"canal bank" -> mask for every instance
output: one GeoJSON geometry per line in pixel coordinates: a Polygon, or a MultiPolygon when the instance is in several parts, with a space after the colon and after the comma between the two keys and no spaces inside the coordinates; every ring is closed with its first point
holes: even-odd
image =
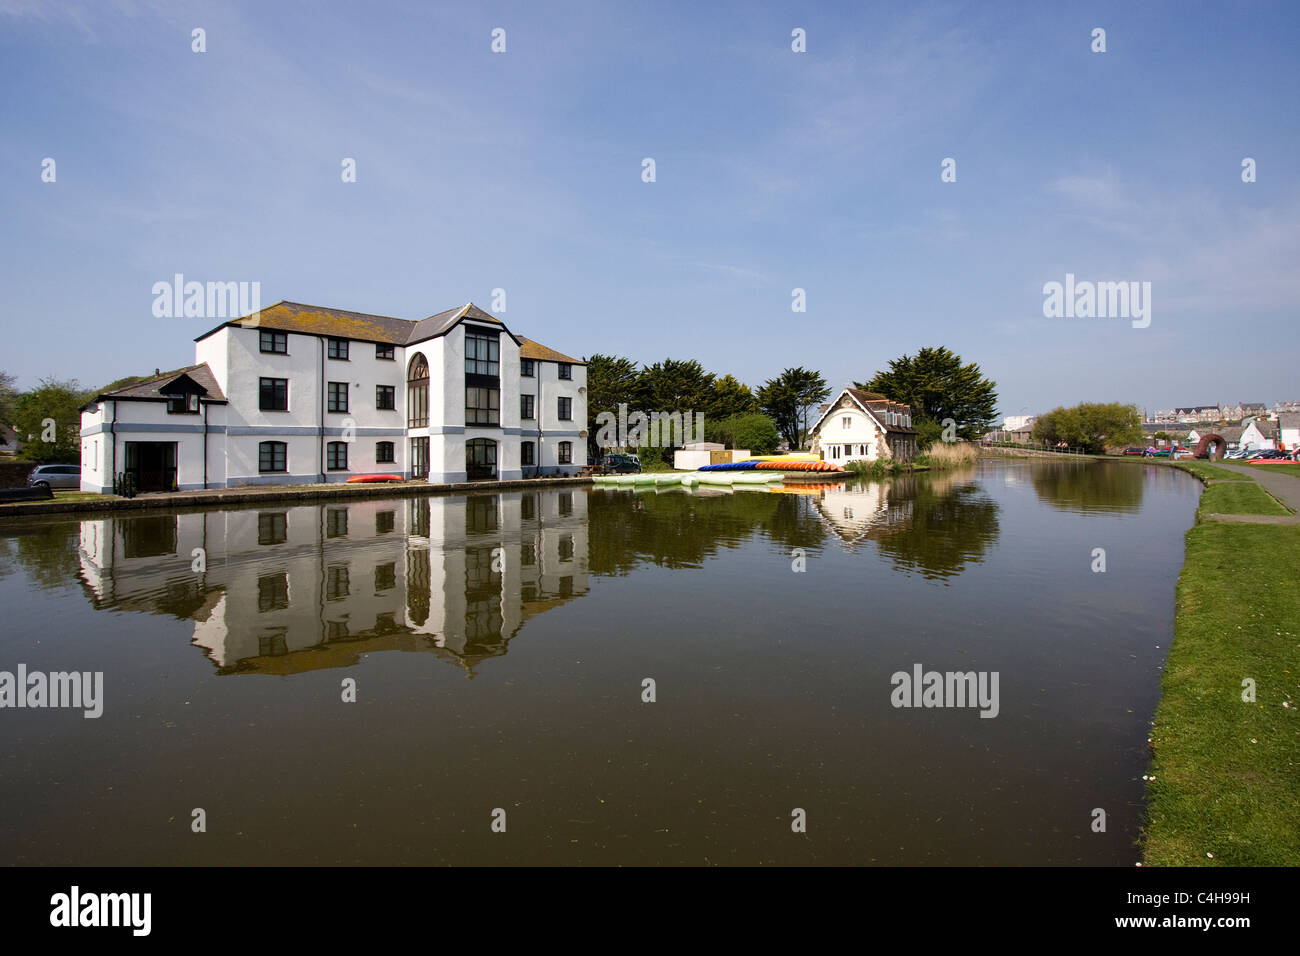
{"type": "Polygon", "coordinates": [[[1186,534],[1186,554],[1176,591],[1175,634],[1162,680],[1162,694],[1150,735],[1152,760],[1147,783],[1148,815],[1143,834],[1143,857],[1148,865],[1294,866],[1300,864],[1300,832],[1294,824],[1300,803],[1300,724],[1296,724],[1300,684],[1300,519],[1282,514],[1276,502],[1300,511],[1300,476],[1259,473],[1245,466],[1170,463],[1207,483],[1196,523],[1186,534]]]}
{"type": "Polygon", "coordinates": [[[587,476],[446,483],[415,482],[354,484],[338,483],[285,486],[265,486],[185,492],[153,493],[134,498],[105,495],[72,499],[56,497],[49,501],[0,503],[0,520],[11,517],[68,513],[132,512],[203,507],[225,507],[268,502],[292,502],[304,504],[325,500],[355,500],[465,493],[480,491],[494,492],[504,490],[533,489],[592,484],[587,476]]]}

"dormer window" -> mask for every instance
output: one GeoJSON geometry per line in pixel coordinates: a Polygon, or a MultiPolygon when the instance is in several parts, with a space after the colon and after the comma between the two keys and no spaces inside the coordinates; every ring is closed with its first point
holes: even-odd
{"type": "Polygon", "coordinates": [[[167,414],[196,414],[200,411],[199,402],[199,396],[196,392],[188,394],[173,394],[167,395],[167,414]]]}

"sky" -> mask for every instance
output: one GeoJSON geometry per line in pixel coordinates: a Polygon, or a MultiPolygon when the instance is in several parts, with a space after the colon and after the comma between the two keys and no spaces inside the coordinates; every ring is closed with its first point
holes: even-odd
{"type": "Polygon", "coordinates": [[[27,388],[47,376],[91,386],[194,362],[193,339],[220,320],[154,316],[154,284],[182,273],[187,281],[259,282],[263,306],[282,300],[416,319],[506,290],[504,320],[511,329],[570,355],[614,354],[645,362],[691,358],[754,386],[794,365],[818,369],[833,388],[867,379],[898,356],[942,344],[996,380],[1001,412],[1012,416],[1085,401],[1129,401],[1145,409],[1226,402],[1300,400],[1300,3],[807,3],[189,2],[185,0],[0,0],[0,205],[4,220],[0,283],[0,366],[27,388]],[[1150,319],[1045,317],[1044,284],[1076,280],[1151,283],[1150,319]],[[343,159],[356,160],[356,182],[342,182],[343,159]],[[1255,182],[1242,182],[1244,158],[1255,160],[1255,182]],[[792,311],[793,289],[803,289],[807,311],[792,311]],[[805,31],[806,52],[792,51],[794,29],[805,31]],[[44,159],[55,160],[55,182],[42,181],[44,159]],[[505,30],[505,52],[492,52],[495,29],[505,30]],[[1105,29],[1105,52],[1093,52],[1095,28],[1105,29]],[[655,182],[643,182],[644,159],[654,159],[655,182]],[[203,29],[206,52],[192,50],[194,29],[203,29]],[[940,179],[947,158],[955,161],[955,182],[940,179]]]}

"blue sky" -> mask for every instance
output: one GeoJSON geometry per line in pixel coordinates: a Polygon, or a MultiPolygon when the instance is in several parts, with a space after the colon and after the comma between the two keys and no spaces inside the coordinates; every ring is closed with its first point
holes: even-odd
{"type": "Polygon", "coordinates": [[[1143,407],[1300,399],[1300,109],[1300,4],[1037,4],[354,3],[0,0],[0,205],[5,210],[0,365],[27,387],[46,374],[93,384],[193,362],[193,338],[215,322],[152,316],[152,284],[179,272],[196,281],[260,281],[263,305],[282,299],[417,319],[504,288],[511,328],[569,354],[615,353],[646,362],[689,357],[755,385],[793,364],[818,368],[833,386],[868,377],[895,356],[945,344],[997,380],[1004,414],[1087,400],[1135,402],[1143,407]],[[1070,272],[1080,279],[1152,282],[1152,321],[1043,318],[1043,285],[1070,272]],[[340,182],[342,158],[357,159],[357,183],[340,182]],[[41,183],[42,158],[57,160],[57,183],[41,183]],[[1090,52],[1092,28],[1107,30],[1107,52],[1090,52]],[[1241,183],[1241,160],[1256,159],[1258,182],[1241,183]],[[944,157],[957,160],[957,182],[939,181],[944,157]],[[492,28],[506,29],[506,53],[490,52],[492,28]],[[790,51],[793,28],[807,30],[807,53],[790,51]],[[206,30],[207,53],[191,52],[192,28],[206,30]],[[656,159],[657,182],[641,182],[642,158],[656,159]],[[790,311],[794,287],[806,289],[807,313],[790,311]]]}

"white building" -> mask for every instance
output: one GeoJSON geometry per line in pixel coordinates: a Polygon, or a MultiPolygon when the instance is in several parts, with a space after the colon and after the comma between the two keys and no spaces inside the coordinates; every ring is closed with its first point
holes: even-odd
{"type": "Polygon", "coordinates": [[[916,431],[912,428],[910,406],[890,401],[882,395],[846,387],[824,410],[812,430],[811,450],[824,460],[842,467],[851,461],[874,461],[880,459],[910,460],[916,453],[916,431]]]}
{"type": "Polygon", "coordinates": [[[1245,427],[1240,437],[1240,448],[1245,449],[1276,449],[1279,436],[1278,422],[1263,420],[1253,420],[1245,427]]]}
{"type": "Polygon", "coordinates": [[[196,365],[97,396],[82,409],[82,490],[103,493],[112,491],[115,476],[130,474],[141,491],[343,481],[357,475],[390,474],[439,482],[574,474],[586,461],[586,364],[511,332],[500,319],[470,304],[417,321],[281,302],[252,315],[227,322],[196,339],[196,365]]]}
{"type": "Polygon", "coordinates": [[[1281,447],[1287,450],[1294,450],[1300,447],[1300,412],[1283,412],[1278,415],[1277,423],[1279,428],[1281,447]]]}

